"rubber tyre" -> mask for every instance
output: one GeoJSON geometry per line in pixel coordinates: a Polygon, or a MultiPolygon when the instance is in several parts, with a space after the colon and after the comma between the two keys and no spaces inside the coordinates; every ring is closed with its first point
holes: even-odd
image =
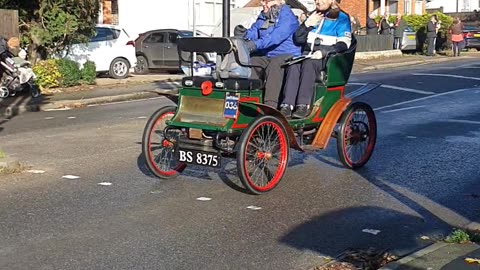
{"type": "MultiPolygon", "coordinates": [[[[268,115],[262,115],[253,120],[243,132],[239,140],[239,147],[236,158],[237,160],[237,167],[238,175],[243,185],[250,193],[258,195],[272,190],[279,184],[285,173],[288,163],[290,147],[287,133],[284,126],[276,117],[268,115]],[[278,136],[279,142],[279,163],[268,184],[263,186],[255,185],[247,171],[247,148],[250,142],[252,142],[252,136],[257,132],[259,128],[270,125],[278,136]]],[[[258,157],[259,151],[254,154],[258,157]]],[[[269,152],[267,151],[263,153],[269,152]]]]}
{"type": "Polygon", "coordinates": [[[337,150],[340,160],[345,167],[352,169],[357,169],[362,167],[368,162],[370,158],[373,153],[375,147],[377,135],[377,127],[376,118],[373,110],[370,105],[362,102],[356,102],[351,104],[343,113],[341,118],[339,122],[340,124],[337,139],[337,150]],[[358,161],[352,161],[347,152],[347,147],[346,134],[350,131],[350,127],[349,123],[354,112],[363,110],[366,114],[368,123],[368,132],[367,130],[368,139],[367,146],[358,161]]]}
{"type": "Polygon", "coordinates": [[[166,106],[168,107],[163,107],[154,112],[152,116],[148,120],[143,133],[142,142],[142,153],[145,159],[145,162],[149,171],[159,178],[164,179],[169,179],[174,178],[186,168],[186,164],[182,163],[179,163],[175,166],[169,170],[165,170],[159,167],[155,161],[153,154],[151,151],[151,136],[153,132],[158,125],[164,125],[166,126],[165,122],[173,117],[176,111],[176,107],[172,106],[166,106]]]}
{"type": "Polygon", "coordinates": [[[122,58],[117,58],[112,61],[112,62],[110,66],[109,74],[112,78],[117,79],[124,79],[128,77],[129,73],[130,65],[128,61],[126,59],[122,58]]]}
{"type": "Polygon", "coordinates": [[[148,60],[147,59],[145,56],[140,55],[138,56],[137,57],[137,64],[135,68],[134,69],[136,74],[148,74],[149,72],[148,60]]]}

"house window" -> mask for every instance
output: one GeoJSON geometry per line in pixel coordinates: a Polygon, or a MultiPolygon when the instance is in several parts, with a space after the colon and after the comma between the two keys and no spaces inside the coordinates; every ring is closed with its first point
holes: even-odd
{"type": "Polygon", "coordinates": [[[404,14],[409,15],[411,14],[411,7],[412,5],[410,0],[405,0],[404,7],[404,14]]]}
{"type": "Polygon", "coordinates": [[[416,0],[415,5],[415,14],[418,15],[422,15],[423,13],[423,8],[424,2],[421,0],[416,0]]]}
{"type": "Polygon", "coordinates": [[[398,14],[398,0],[389,0],[388,3],[388,12],[391,14],[398,14]]]}
{"type": "Polygon", "coordinates": [[[201,24],[212,25],[215,23],[215,2],[205,2],[204,7],[203,11],[202,9],[202,14],[206,14],[205,15],[201,17],[205,18],[203,19],[201,24]]]}
{"type": "Polygon", "coordinates": [[[463,0],[463,7],[462,11],[465,12],[471,11],[470,10],[470,1],[468,0],[463,0]]]}

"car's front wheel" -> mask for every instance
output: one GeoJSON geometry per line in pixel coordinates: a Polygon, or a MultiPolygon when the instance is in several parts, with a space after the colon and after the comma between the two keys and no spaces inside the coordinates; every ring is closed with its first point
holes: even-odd
{"type": "Polygon", "coordinates": [[[117,58],[112,61],[112,62],[110,66],[109,74],[112,78],[119,79],[123,79],[128,77],[129,73],[130,66],[129,62],[125,59],[121,58],[117,58]]]}

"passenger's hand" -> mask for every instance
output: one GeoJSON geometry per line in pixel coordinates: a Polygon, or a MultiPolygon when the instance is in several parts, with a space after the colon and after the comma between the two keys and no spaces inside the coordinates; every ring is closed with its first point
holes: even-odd
{"type": "Polygon", "coordinates": [[[323,57],[323,55],[321,51],[315,51],[312,56],[311,58],[314,59],[322,59],[323,57]]]}
{"type": "Polygon", "coordinates": [[[242,25],[237,25],[234,29],[234,36],[237,37],[244,37],[247,31],[247,29],[242,25]]]}
{"type": "Polygon", "coordinates": [[[315,12],[308,17],[305,22],[305,26],[310,27],[318,25],[320,21],[321,21],[324,16],[323,14],[316,12],[315,12]]]}
{"type": "Polygon", "coordinates": [[[256,48],[256,44],[252,41],[247,41],[246,44],[247,49],[248,47],[249,52],[253,52],[256,48]]]}

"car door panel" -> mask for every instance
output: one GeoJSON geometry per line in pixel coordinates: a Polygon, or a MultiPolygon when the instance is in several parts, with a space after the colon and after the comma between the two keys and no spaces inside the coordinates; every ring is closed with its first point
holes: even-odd
{"type": "Polygon", "coordinates": [[[155,67],[159,68],[164,66],[164,53],[165,41],[167,37],[167,32],[155,32],[146,37],[142,44],[142,50],[148,60],[150,69],[155,67]]]}
{"type": "Polygon", "coordinates": [[[165,44],[164,49],[164,54],[165,66],[167,66],[171,68],[180,68],[179,65],[179,57],[177,47],[177,41],[179,36],[178,33],[174,32],[169,32],[168,34],[168,38],[165,44]]]}

